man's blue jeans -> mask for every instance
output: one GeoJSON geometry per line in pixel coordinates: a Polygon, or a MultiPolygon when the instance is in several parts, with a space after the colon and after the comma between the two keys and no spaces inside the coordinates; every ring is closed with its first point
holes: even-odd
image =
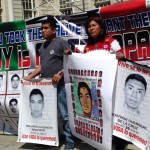
{"type": "Polygon", "coordinates": [[[59,82],[57,86],[57,99],[58,103],[57,106],[58,104],[58,109],[63,119],[64,123],[63,130],[63,134],[64,134],[66,139],[66,143],[74,144],[73,136],[72,135],[69,124],[68,112],[67,105],[66,95],[65,86],[64,82],[59,82]]]}

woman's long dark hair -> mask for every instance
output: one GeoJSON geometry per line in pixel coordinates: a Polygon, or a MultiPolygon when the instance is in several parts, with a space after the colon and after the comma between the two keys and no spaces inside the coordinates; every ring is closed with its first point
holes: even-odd
{"type": "Polygon", "coordinates": [[[101,29],[100,35],[99,35],[97,39],[99,39],[97,40],[103,42],[107,34],[106,31],[106,26],[105,25],[100,18],[101,17],[96,17],[98,16],[94,17],[90,17],[86,22],[85,27],[86,32],[88,36],[88,46],[90,44],[94,44],[95,42],[93,38],[89,35],[88,30],[89,23],[92,21],[94,21],[99,24],[99,25],[101,29]]]}

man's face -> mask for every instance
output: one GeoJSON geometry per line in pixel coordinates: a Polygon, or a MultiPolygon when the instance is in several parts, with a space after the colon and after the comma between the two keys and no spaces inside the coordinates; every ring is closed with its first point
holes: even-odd
{"type": "Polygon", "coordinates": [[[12,87],[12,88],[17,89],[19,84],[19,80],[20,81],[18,77],[13,77],[11,81],[12,87]]]}
{"type": "Polygon", "coordinates": [[[14,101],[12,101],[10,105],[10,108],[13,113],[16,113],[17,111],[17,103],[14,101]]]}
{"type": "Polygon", "coordinates": [[[144,84],[139,81],[138,81],[134,79],[129,79],[127,83],[126,82],[125,91],[125,101],[128,106],[129,107],[133,109],[134,109],[138,108],[142,101],[145,94],[145,89],[144,84]]]}
{"type": "Polygon", "coordinates": [[[47,40],[50,40],[54,38],[56,31],[55,27],[53,30],[50,26],[49,23],[43,23],[42,26],[42,37],[47,40]]]}
{"type": "Polygon", "coordinates": [[[35,94],[37,95],[32,95],[30,98],[30,103],[31,113],[33,117],[39,117],[43,114],[42,113],[44,106],[44,102],[42,96],[39,94],[35,94]]]}
{"type": "Polygon", "coordinates": [[[85,87],[81,87],[80,90],[79,99],[84,113],[90,113],[92,108],[92,104],[91,101],[92,101],[90,97],[90,95],[88,91],[85,87]]]}

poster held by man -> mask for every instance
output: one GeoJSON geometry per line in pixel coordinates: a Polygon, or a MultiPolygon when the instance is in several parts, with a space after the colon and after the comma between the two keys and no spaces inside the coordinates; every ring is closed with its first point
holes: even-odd
{"type": "Polygon", "coordinates": [[[22,100],[20,108],[19,118],[18,137],[18,142],[25,142],[42,144],[49,145],[58,146],[59,144],[58,134],[57,113],[57,105],[56,86],[53,85],[51,80],[45,79],[42,80],[38,79],[31,79],[30,81],[24,80],[22,80],[22,95],[21,93],[22,100]]]}

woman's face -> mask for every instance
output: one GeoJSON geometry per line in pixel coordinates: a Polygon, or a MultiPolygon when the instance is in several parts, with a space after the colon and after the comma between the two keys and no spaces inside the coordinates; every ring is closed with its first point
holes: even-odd
{"type": "Polygon", "coordinates": [[[91,37],[95,40],[96,40],[100,33],[101,29],[100,25],[93,20],[89,23],[88,28],[88,32],[91,37]]]}

